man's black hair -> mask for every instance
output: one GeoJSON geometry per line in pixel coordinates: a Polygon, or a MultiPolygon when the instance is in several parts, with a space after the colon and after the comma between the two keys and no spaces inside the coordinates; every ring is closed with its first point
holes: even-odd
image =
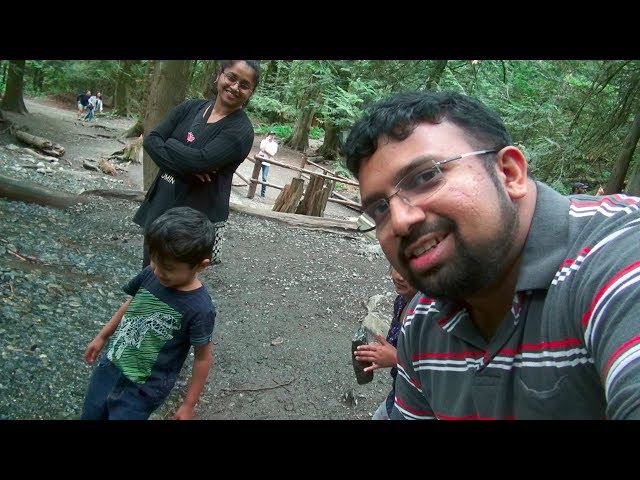
{"type": "MultiPolygon", "coordinates": [[[[357,178],[362,162],[369,158],[378,147],[379,136],[386,136],[399,141],[406,139],[419,123],[426,122],[437,124],[446,120],[461,128],[474,148],[498,150],[513,143],[511,137],[499,116],[476,99],[453,91],[415,91],[399,93],[371,105],[360,120],[356,122],[350,132],[341,152],[351,173],[357,178]]],[[[485,167],[489,168],[495,160],[491,158],[485,161],[485,167]]],[[[455,154],[465,152],[451,152],[455,154]]]]}

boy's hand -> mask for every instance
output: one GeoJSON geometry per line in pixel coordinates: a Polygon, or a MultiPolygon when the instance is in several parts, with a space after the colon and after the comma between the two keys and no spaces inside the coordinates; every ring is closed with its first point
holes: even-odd
{"type": "Polygon", "coordinates": [[[85,351],[84,356],[85,361],[89,363],[94,363],[107,340],[97,335],[88,345],[85,351]]]}
{"type": "Polygon", "coordinates": [[[193,420],[195,407],[196,406],[183,403],[176,412],[174,416],[174,420],[193,420]]]}

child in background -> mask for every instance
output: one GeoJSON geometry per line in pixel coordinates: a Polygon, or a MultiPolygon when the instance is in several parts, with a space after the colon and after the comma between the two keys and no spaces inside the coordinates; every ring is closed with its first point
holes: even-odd
{"type": "Polygon", "coordinates": [[[370,362],[373,364],[363,370],[366,372],[382,368],[391,368],[392,384],[391,390],[385,399],[379,406],[371,419],[376,420],[388,420],[395,401],[395,385],[397,373],[397,339],[404,319],[406,307],[418,291],[407,282],[391,265],[389,271],[396,290],[397,296],[394,302],[394,314],[389,329],[386,340],[380,335],[376,333],[376,339],[378,343],[374,342],[356,347],[356,360],[370,362]]]}

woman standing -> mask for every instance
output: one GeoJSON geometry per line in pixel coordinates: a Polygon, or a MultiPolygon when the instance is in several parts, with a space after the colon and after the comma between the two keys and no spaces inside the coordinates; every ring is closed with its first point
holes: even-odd
{"type": "MultiPolygon", "coordinates": [[[[212,254],[212,263],[220,263],[220,243],[229,213],[229,201],[233,174],[250,152],[254,138],[253,126],[243,109],[258,85],[260,76],[260,66],[258,61],[248,60],[224,60],[221,64],[216,80],[216,96],[213,100],[199,99],[187,100],[174,108],[161,123],[145,136],[143,146],[160,170],[133,219],[145,232],[153,221],[170,208],[178,206],[189,206],[205,213],[216,227],[216,240],[212,254]]],[[[148,247],[144,244],[143,266],[149,265],[148,247]]]]}

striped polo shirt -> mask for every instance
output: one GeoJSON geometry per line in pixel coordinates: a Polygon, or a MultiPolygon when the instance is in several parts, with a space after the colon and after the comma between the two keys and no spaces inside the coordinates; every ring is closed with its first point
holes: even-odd
{"type": "Polygon", "coordinates": [[[640,198],[619,194],[601,197],[584,195],[564,196],[537,181],[537,197],[535,211],[524,249],[512,307],[490,341],[483,340],[465,308],[444,298],[435,299],[417,294],[408,309],[407,316],[398,340],[398,371],[395,402],[391,419],[640,419],[640,198]]]}

